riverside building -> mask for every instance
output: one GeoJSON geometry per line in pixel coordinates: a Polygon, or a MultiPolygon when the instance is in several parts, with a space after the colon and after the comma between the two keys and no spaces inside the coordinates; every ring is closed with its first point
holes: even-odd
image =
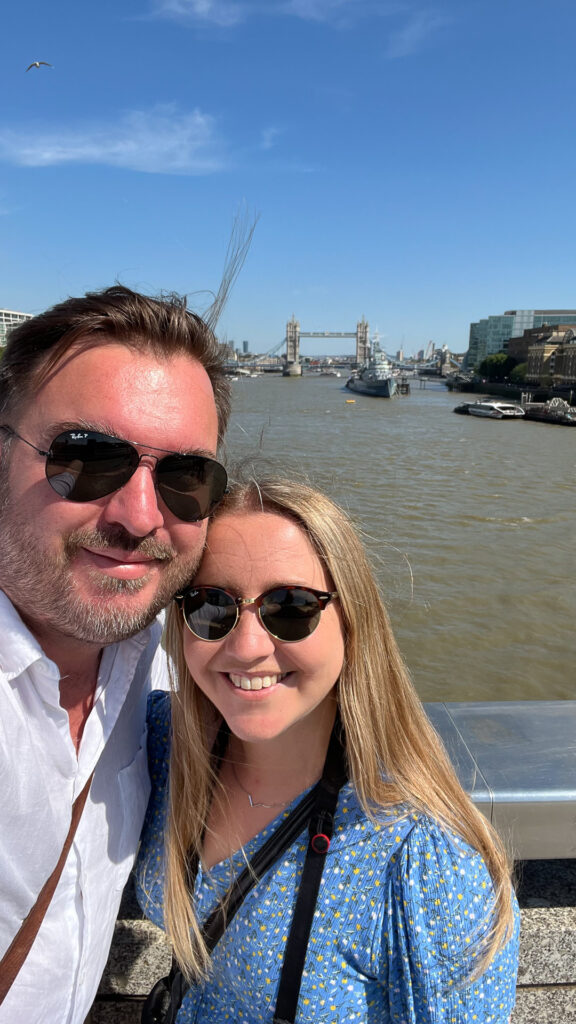
{"type": "Polygon", "coordinates": [[[512,310],[500,315],[493,315],[470,324],[469,346],[466,361],[468,369],[472,369],[488,356],[507,351],[509,338],[519,338],[527,330],[553,324],[557,327],[563,325],[567,327],[573,325],[576,320],[576,310],[512,310]]]}
{"type": "Polygon", "coordinates": [[[33,314],[31,314],[3,309],[0,309],[0,349],[6,345],[7,334],[10,329],[20,323],[28,319],[32,318],[33,314]]]}

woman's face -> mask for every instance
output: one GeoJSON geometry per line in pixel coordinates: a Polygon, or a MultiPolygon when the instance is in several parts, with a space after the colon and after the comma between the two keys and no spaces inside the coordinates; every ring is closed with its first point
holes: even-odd
{"type": "MultiPolygon", "coordinates": [[[[185,658],[196,683],[216,707],[235,736],[247,743],[274,739],[290,730],[303,731],[307,735],[324,721],[334,708],[333,693],[344,660],[344,639],[338,600],[332,600],[322,612],[316,630],[302,641],[287,644],[272,637],[261,624],[256,605],[242,606],[236,628],[220,641],[209,642],[196,638],[185,626],[183,638],[185,658]]],[[[247,512],[219,516],[209,527],[206,550],[195,580],[196,585],[222,587],[239,597],[254,598],[276,586],[294,584],[331,592],[334,587],[305,533],[291,520],[277,513],[247,512]]]]}

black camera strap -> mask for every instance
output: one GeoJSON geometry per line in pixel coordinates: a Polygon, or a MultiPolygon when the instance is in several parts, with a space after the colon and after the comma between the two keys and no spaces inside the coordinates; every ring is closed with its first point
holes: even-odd
{"type": "MultiPolygon", "coordinates": [[[[333,834],[334,816],[340,790],[347,780],[347,774],[341,726],[338,718],[331,736],[321,779],[298,804],[284,821],[256,852],[249,864],[234,881],[223,898],[204,923],[203,936],[209,952],[213,950],[249,892],[259,880],[276,862],[308,825],[309,838],[307,852],[292,922],[286,946],[274,1020],[275,1024],[293,1024],[295,1016],[309,936],[326,855],[333,834]]],[[[174,960],[170,974],[155,985],[144,1004],[141,1020],[142,1024],[174,1024],[179,1008],[190,987],[174,960]]]]}
{"type": "Polygon", "coordinates": [[[285,948],[273,1024],[294,1024],[310,934],[326,856],[332,839],[335,813],[340,789],[346,780],[346,773],[342,756],[343,752],[336,739],[335,744],[330,746],[326,760],[325,771],[318,787],[313,812],[309,824],[309,841],[291,926],[285,948]]]}

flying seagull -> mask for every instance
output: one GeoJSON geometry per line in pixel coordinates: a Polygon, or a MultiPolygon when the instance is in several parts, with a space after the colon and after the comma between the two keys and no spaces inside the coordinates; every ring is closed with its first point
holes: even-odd
{"type": "Polygon", "coordinates": [[[53,67],[54,66],[48,63],[49,62],[41,61],[34,61],[27,67],[26,72],[33,68],[33,67],[38,68],[42,65],[49,67],[53,67]]]}

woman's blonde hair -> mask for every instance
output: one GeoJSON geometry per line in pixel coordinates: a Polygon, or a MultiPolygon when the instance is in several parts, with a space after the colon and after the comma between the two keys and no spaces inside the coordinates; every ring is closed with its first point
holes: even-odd
{"type": "MultiPolygon", "coordinates": [[[[472,977],[479,975],[511,932],[513,917],[509,860],[498,836],[464,792],[440,740],[427,718],[399,651],[362,542],[349,517],[329,497],[309,486],[278,477],[235,484],[215,513],[215,518],[239,512],[275,512],[291,518],[303,529],[332,580],[339,597],[345,640],[345,659],[337,686],[337,697],[345,735],[350,779],[367,814],[373,818],[383,809],[398,806],[425,813],[460,836],[483,857],[494,883],[494,905],[478,941],[479,954],[472,977]]],[[[177,958],[187,976],[201,975],[209,965],[192,904],[189,873],[189,851],[200,851],[216,780],[211,765],[211,747],[215,732],[216,709],[195,683],[183,657],[182,618],[174,604],[168,614],[166,643],[176,681],[172,698],[172,739],[170,773],[170,805],[166,853],[165,922],[177,958]]]]}

